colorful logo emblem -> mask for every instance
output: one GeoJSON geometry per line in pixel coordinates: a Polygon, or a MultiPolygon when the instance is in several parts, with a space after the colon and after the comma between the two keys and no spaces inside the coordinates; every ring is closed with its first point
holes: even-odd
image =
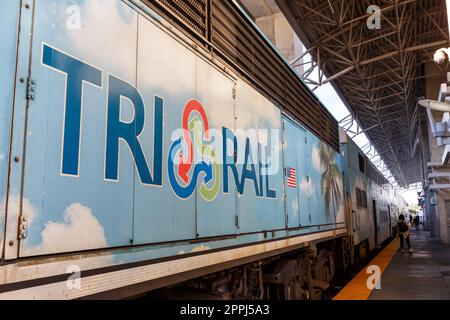
{"type": "Polygon", "coordinates": [[[198,184],[199,179],[203,178],[199,191],[200,196],[207,201],[213,201],[217,196],[219,192],[222,178],[220,164],[212,144],[208,119],[204,108],[198,100],[190,100],[186,105],[183,112],[182,125],[183,132],[182,137],[175,141],[170,148],[168,163],[169,179],[172,187],[177,196],[183,199],[189,198],[194,192],[198,184]]]}

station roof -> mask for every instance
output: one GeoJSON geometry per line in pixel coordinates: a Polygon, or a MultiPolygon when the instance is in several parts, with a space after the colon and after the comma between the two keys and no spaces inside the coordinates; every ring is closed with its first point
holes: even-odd
{"type": "Polygon", "coordinates": [[[316,65],[325,75],[318,80],[308,80],[308,74],[312,69],[305,66],[304,81],[319,86],[330,81],[350,111],[352,119],[356,120],[389,169],[400,186],[407,186],[421,181],[420,152],[417,99],[423,94],[424,79],[430,75],[425,73],[425,64],[433,62],[433,54],[437,49],[448,46],[449,41],[445,0],[275,0],[307,49],[307,53],[312,54],[316,65]],[[367,13],[369,6],[375,3],[379,7],[381,15],[381,29],[368,29],[367,22],[372,15],[367,13]]]}

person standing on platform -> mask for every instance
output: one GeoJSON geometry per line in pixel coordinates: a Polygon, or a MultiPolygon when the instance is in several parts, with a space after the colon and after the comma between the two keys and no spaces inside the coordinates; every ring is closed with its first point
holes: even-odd
{"type": "Polygon", "coordinates": [[[405,217],[402,213],[399,217],[399,220],[397,224],[400,237],[401,253],[404,253],[404,242],[406,241],[407,244],[409,249],[409,253],[410,253],[414,252],[411,246],[409,235],[409,227],[405,221],[405,217]]]}
{"type": "Polygon", "coordinates": [[[416,231],[419,231],[420,229],[420,220],[418,215],[416,215],[416,216],[413,221],[414,221],[414,224],[416,228],[416,231]]]}

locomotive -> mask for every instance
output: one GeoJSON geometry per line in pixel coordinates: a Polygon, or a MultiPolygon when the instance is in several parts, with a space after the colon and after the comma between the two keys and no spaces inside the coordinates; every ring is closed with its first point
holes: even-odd
{"type": "Polygon", "coordinates": [[[11,0],[4,4],[0,26],[3,39],[0,52],[0,222],[0,299],[126,298],[182,284],[212,297],[238,299],[320,299],[338,270],[344,270],[390,237],[396,216],[406,209],[406,204],[351,140],[339,129],[337,123],[234,1],[181,0],[177,1],[103,0],[11,0]]]}

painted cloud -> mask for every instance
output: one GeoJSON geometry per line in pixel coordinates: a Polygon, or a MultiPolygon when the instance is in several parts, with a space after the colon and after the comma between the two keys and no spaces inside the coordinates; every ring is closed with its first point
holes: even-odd
{"type": "Polygon", "coordinates": [[[319,172],[323,169],[322,168],[320,156],[320,151],[318,147],[314,143],[312,150],[312,164],[314,169],[319,172]]]}
{"type": "Polygon", "coordinates": [[[308,180],[302,180],[302,182],[300,184],[300,190],[304,193],[309,197],[311,197],[313,194],[314,187],[312,182],[311,180],[307,181],[308,180]]]}
{"type": "MultiPolygon", "coordinates": [[[[41,234],[41,243],[37,245],[30,244],[28,238],[21,242],[21,256],[34,256],[60,252],[65,252],[89,249],[108,246],[104,233],[104,229],[92,213],[92,210],[78,203],[69,206],[63,213],[63,222],[48,222],[41,234]]],[[[82,270],[86,270],[110,265],[114,263],[114,259],[109,253],[89,256],[74,256],[69,260],[48,260],[47,263],[43,263],[38,265],[22,266],[20,270],[26,278],[37,277],[43,272],[47,274],[59,274],[66,273],[69,267],[74,265],[82,270]]],[[[37,211],[28,199],[23,199],[22,206],[22,214],[28,218],[28,228],[37,227],[34,224],[38,214],[37,211]]],[[[18,196],[11,196],[9,209],[11,214],[15,215],[19,215],[20,206],[18,206],[20,199],[18,196]]],[[[0,204],[2,207],[5,201],[3,200],[0,204]]]]}
{"type": "Polygon", "coordinates": [[[40,246],[41,250],[48,252],[56,249],[59,251],[75,251],[106,247],[107,245],[106,239],[104,233],[104,229],[92,213],[92,210],[78,203],[75,203],[65,210],[63,215],[64,223],[49,222],[46,226],[42,233],[42,242],[40,246]]]}
{"type": "MultiPolygon", "coordinates": [[[[51,221],[46,224],[44,229],[41,234],[41,242],[38,246],[27,245],[23,246],[22,253],[26,255],[47,254],[61,252],[72,252],[107,247],[107,243],[103,228],[92,212],[90,208],[86,207],[79,203],[75,203],[66,208],[63,214],[63,222],[55,222],[51,221]]],[[[36,214],[34,208],[29,204],[28,200],[24,200],[24,214],[28,217],[30,226],[36,214]]]]}

